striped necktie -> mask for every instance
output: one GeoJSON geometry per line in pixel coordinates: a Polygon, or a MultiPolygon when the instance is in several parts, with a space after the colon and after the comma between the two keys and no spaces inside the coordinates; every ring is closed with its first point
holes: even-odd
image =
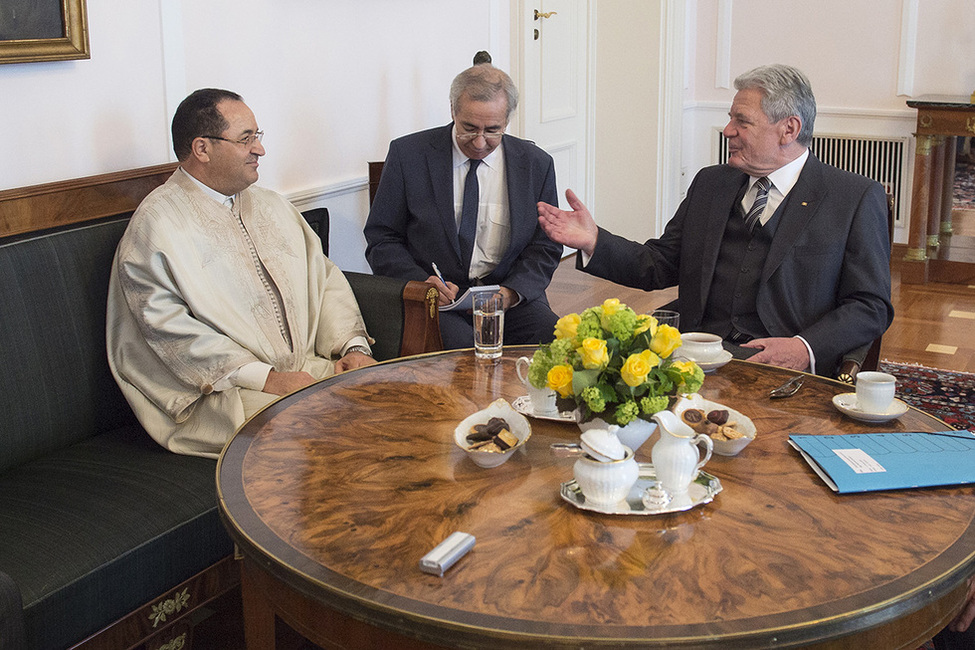
{"type": "Polygon", "coordinates": [[[747,230],[751,233],[763,212],[766,206],[768,198],[768,194],[772,184],[770,180],[766,177],[761,177],[756,182],[758,190],[755,200],[745,218],[745,223],[747,230]]]}
{"type": "Polygon", "coordinates": [[[476,232],[479,198],[479,186],[476,173],[476,169],[482,161],[478,159],[469,159],[470,166],[465,181],[461,214],[461,222],[458,235],[462,256],[462,264],[465,277],[469,272],[476,232]]]}

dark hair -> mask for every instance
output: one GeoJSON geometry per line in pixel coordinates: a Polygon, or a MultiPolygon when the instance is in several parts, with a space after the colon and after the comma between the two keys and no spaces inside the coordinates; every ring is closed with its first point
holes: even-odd
{"type": "Polygon", "coordinates": [[[812,143],[814,123],[816,115],[816,102],[809,81],[801,71],[793,67],[780,64],[774,64],[758,67],[737,77],[734,83],[736,90],[757,89],[764,91],[760,106],[770,122],[774,123],[791,116],[798,116],[802,122],[800,132],[797,137],[797,143],[808,147],[812,143]]]}
{"type": "Polygon", "coordinates": [[[174,151],[178,160],[183,161],[190,156],[193,139],[206,135],[217,135],[223,132],[229,125],[217,108],[217,104],[224,100],[243,101],[240,95],[231,91],[211,88],[195,90],[181,102],[176,111],[172,123],[172,135],[174,151]]]}
{"type": "Polygon", "coordinates": [[[499,96],[505,96],[507,103],[507,117],[517,108],[519,94],[517,88],[511,79],[506,73],[489,63],[481,63],[463,71],[455,77],[450,89],[450,103],[452,111],[456,112],[459,107],[459,99],[466,94],[472,101],[487,102],[495,100],[499,96]]]}

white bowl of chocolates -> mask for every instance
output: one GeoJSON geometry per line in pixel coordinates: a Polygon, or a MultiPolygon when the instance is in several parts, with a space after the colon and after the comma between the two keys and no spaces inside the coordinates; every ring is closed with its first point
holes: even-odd
{"type": "Polygon", "coordinates": [[[741,452],[756,436],[756,428],[751,419],[737,411],[726,406],[705,399],[700,395],[695,393],[686,396],[674,406],[674,412],[697,433],[707,434],[712,439],[714,455],[733,456],[741,452]]]}
{"type": "Polygon", "coordinates": [[[455,443],[464,450],[476,465],[486,468],[496,467],[507,461],[516,449],[525,444],[531,434],[531,428],[528,419],[519,413],[504,399],[497,399],[486,408],[467,417],[456,427],[454,435],[455,443]]]}

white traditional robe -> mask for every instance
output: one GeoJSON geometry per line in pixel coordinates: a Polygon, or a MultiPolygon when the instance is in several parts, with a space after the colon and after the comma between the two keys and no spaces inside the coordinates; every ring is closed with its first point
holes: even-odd
{"type": "Polygon", "coordinates": [[[357,335],[369,338],[353,294],[344,274],[323,255],[320,241],[299,213],[286,199],[272,191],[251,186],[237,196],[240,222],[230,208],[211,200],[180,168],[165,184],[152,192],[136,210],[116,252],[110,282],[107,313],[107,346],[111,370],[142,425],[158,443],[177,453],[216,457],[245,417],[238,387],[215,392],[212,386],[241,365],[259,360],[279,371],[305,371],[320,379],[330,375],[345,343],[357,335]],[[287,326],[294,349],[290,349],[278,323],[287,326]],[[273,286],[266,285],[257,260],[266,268],[273,286]],[[280,295],[280,303],[274,298],[274,286],[280,295]],[[285,310],[278,318],[279,305],[285,310]]]}

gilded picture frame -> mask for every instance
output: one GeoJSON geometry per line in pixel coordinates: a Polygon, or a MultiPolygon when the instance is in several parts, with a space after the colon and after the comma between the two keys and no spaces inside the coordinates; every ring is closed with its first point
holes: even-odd
{"type": "Polygon", "coordinates": [[[90,55],[86,0],[4,0],[0,5],[0,64],[89,59],[90,55]]]}

